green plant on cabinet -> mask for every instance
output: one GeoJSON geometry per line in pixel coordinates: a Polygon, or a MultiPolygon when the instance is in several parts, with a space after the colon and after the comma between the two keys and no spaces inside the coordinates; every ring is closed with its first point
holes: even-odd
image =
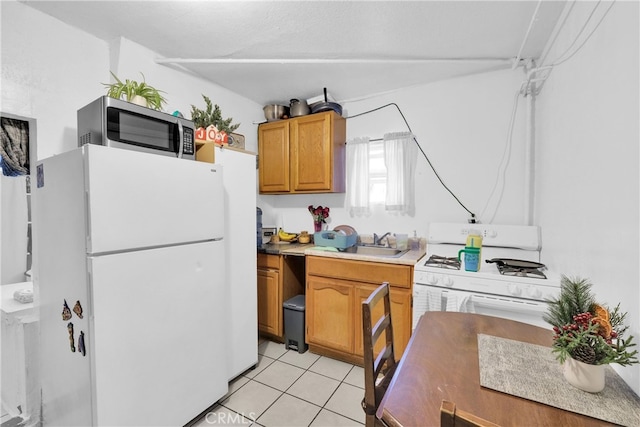
{"type": "Polygon", "coordinates": [[[193,122],[196,129],[201,127],[206,129],[208,126],[213,125],[218,131],[222,131],[229,135],[236,130],[241,124],[232,124],[234,118],[223,119],[220,107],[216,103],[214,106],[209,97],[202,95],[206,105],[206,110],[198,109],[195,105],[191,105],[192,108],[191,113],[191,119],[193,122]]]}

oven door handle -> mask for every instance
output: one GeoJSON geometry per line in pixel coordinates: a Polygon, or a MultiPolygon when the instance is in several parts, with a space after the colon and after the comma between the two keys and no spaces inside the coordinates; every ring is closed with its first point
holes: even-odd
{"type": "Polygon", "coordinates": [[[471,300],[474,306],[478,305],[487,307],[500,308],[512,310],[522,310],[540,312],[544,312],[548,309],[546,303],[542,302],[526,300],[521,300],[504,297],[498,297],[476,294],[471,293],[471,300]]]}

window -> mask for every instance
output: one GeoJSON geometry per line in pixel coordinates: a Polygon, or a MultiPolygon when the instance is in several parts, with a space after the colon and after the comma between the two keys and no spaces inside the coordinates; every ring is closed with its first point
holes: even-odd
{"type": "Polygon", "coordinates": [[[372,205],[385,205],[385,211],[413,215],[415,207],[414,199],[415,169],[417,154],[417,147],[412,134],[407,132],[385,134],[383,141],[371,141],[367,138],[356,138],[347,142],[347,207],[351,215],[360,216],[370,214],[372,205]]]}

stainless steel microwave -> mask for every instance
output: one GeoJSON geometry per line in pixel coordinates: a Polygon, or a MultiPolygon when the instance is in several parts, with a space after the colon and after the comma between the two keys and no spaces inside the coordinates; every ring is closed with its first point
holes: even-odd
{"type": "Polygon", "coordinates": [[[94,144],[164,155],[187,159],[195,160],[194,126],[192,121],[121,100],[103,96],[78,110],[77,114],[78,146],[89,144],[94,144]]]}

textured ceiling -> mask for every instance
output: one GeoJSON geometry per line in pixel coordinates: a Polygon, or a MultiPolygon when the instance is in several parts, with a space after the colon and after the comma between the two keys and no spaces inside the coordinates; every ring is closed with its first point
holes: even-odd
{"type": "Polygon", "coordinates": [[[540,57],[566,2],[560,1],[283,1],[23,1],[28,5],[107,41],[123,36],[156,52],[171,66],[178,64],[221,86],[262,104],[278,102],[288,104],[289,98],[306,98],[318,95],[325,86],[337,101],[344,101],[457,76],[511,67],[519,52],[522,59],[540,57]]]}

